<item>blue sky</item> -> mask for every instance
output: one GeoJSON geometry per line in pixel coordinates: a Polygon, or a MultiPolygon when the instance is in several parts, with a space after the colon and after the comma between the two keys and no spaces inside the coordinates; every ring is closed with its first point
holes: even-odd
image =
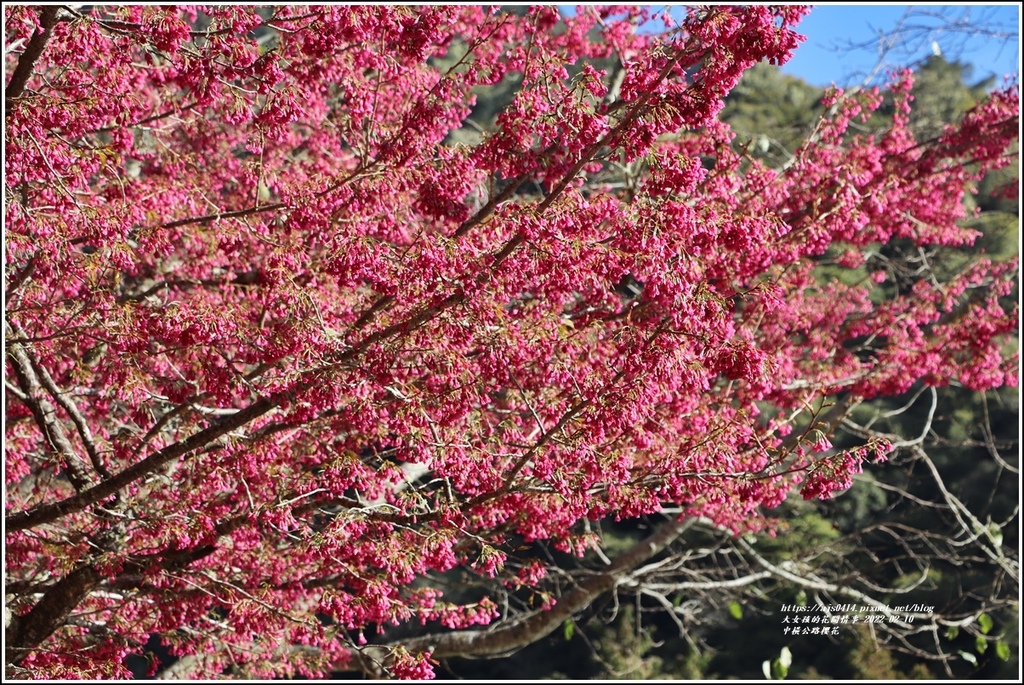
{"type": "MultiPolygon", "coordinates": [[[[1020,54],[1019,50],[1020,6],[1016,3],[927,5],[918,3],[849,3],[817,5],[797,29],[808,38],[783,68],[785,72],[798,76],[817,86],[860,84],[879,62],[878,43],[879,32],[890,34],[903,24],[903,38],[881,59],[880,80],[884,81],[887,70],[915,65],[937,50],[950,61],[958,60],[974,65],[972,80],[979,81],[993,74],[1000,82],[1006,74],[1019,75],[1020,54]],[[997,34],[1013,34],[1009,40],[997,34]]],[[[572,15],[575,11],[575,5],[559,3],[561,12],[572,15]]],[[[672,13],[682,12],[683,5],[673,5],[672,13]]],[[[667,6],[654,4],[653,9],[662,10],[667,6]]]]}
{"type": "Polygon", "coordinates": [[[959,60],[974,65],[972,79],[977,81],[994,74],[1000,81],[1005,74],[1019,74],[1019,39],[1020,7],[1016,4],[990,5],[950,5],[830,4],[816,6],[797,28],[808,38],[783,70],[819,86],[859,84],[879,61],[877,41],[879,31],[888,33],[896,29],[903,19],[904,39],[884,57],[883,76],[886,69],[914,64],[932,54],[935,47],[949,60],[959,60]],[[966,26],[984,29],[989,35],[972,35],[960,29],[966,26]],[[1001,38],[998,33],[1013,33],[1013,39],[1001,38]],[[860,49],[850,47],[862,43],[860,49]]]}

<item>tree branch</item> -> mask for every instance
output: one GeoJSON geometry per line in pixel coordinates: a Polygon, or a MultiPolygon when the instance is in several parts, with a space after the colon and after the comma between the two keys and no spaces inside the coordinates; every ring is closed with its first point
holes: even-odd
{"type": "Polygon", "coordinates": [[[56,415],[56,410],[46,397],[32,363],[25,348],[20,344],[11,344],[6,353],[11,361],[14,373],[23,394],[19,399],[29,408],[47,444],[62,457],[62,465],[72,484],[79,493],[89,487],[91,480],[81,464],[81,460],[70,441],[60,420],[56,415]]]}
{"type": "Polygon", "coordinates": [[[585,579],[563,595],[550,610],[536,612],[504,626],[490,630],[473,630],[427,635],[394,643],[390,647],[400,646],[413,653],[427,651],[435,658],[450,657],[497,656],[518,650],[548,635],[579,611],[592,603],[596,597],[613,589],[628,578],[632,569],[663,551],[686,529],[692,524],[693,520],[678,520],[665,523],[649,537],[630,548],[601,573],[585,579]]]}
{"type": "Polygon", "coordinates": [[[33,649],[52,634],[64,621],[70,611],[81,603],[89,592],[102,580],[102,576],[94,566],[87,564],[68,574],[46,593],[27,615],[13,618],[5,631],[5,666],[15,665],[33,649]]]}
{"type": "Polygon", "coordinates": [[[91,505],[107,499],[129,484],[155,471],[171,461],[202,449],[218,439],[268,412],[278,404],[279,399],[262,398],[236,413],[182,441],[177,442],[154,453],[110,478],[73,496],[60,501],[35,507],[6,517],[5,524],[7,532],[23,530],[54,521],[69,514],[82,510],[91,505]]]}
{"type": "Polygon", "coordinates": [[[6,116],[10,116],[13,110],[14,101],[22,95],[33,72],[35,65],[42,53],[50,37],[52,29],[58,22],[59,6],[45,6],[37,8],[40,25],[36,30],[25,49],[20,58],[9,83],[5,89],[5,98],[6,116]]]}
{"type": "MultiPolygon", "coordinates": [[[[103,478],[109,478],[110,474],[103,463],[98,451],[90,429],[86,420],[77,407],[56,384],[45,367],[44,368],[26,347],[24,351],[32,367],[36,372],[40,382],[50,395],[66,412],[75,426],[91,462],[97,473],[103,478]]],[[[15,332],[22,336],[26,335],[15,327],[15,332]]]]}

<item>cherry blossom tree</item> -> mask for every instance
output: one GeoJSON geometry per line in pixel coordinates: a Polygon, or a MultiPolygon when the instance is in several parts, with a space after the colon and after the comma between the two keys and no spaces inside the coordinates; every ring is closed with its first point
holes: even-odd
{"type": "Polygon", "coordinates": [[[826,499],[891,448],[885,438],[867,434],[860,447],[836,451],[829,437],[857,403],[927,385],[988,389],[1017,384],[1017,356],[1005,346],[1017,327],[1017,306],[1006,303],[1018,265],[977,258],[958,271],[907,280],[882,246],[970,245],[962,198],[986,172],[1009,164],[1018,126],[1017,88],[1002,89],[933,139],[916,140],[907,127],[913,76],[895,74],[896,114],[884,134],[858,137],[851,131],[883,101],[879,90],[828,94],[827,115],[784,168],[771,169],[738,150],[716,114],[744,71],[759,62],[784,63],[799,43],[800,6],[694,8],[680,23],[638,7],[582,8],[571,18],[537,6],[523,16],[479,7],[6,7],[5,18],[5,625],[8,677],[124,677],[124,659],[156,636],[178,658],[174,676],[318,674],[354,667],[398,677],[429,677],[436,658],[506,653],[542,637],[656,558],[693,522],[738,534],[770,525],[763,513],[793,495],[826,499]],[[663,526],[558,594],[549,590],[560,566],[537,545],[574,555],[601,548],[591,522],[655,515],[671,511],[663,526]],[[492,128],[472,143],[452,143],[483,90],[501,82],[518,86],[492,128]],[[461,568],[491,592],[444,593],[441,577],[461,568]]]}

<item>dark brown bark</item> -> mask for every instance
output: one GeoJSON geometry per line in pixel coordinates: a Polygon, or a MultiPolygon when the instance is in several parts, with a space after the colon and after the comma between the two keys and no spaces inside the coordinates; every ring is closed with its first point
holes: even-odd
{"type": "Polygon", "coordinates": [[[13,618],[5,631],[5,664],[9,665],[16,664],[61,626],[72,609],[80,604],[87,595],[103,578],[93,565],[85,565],[68,574],[52,587],[28,613],[22,616],[13,618]]]}
{"type": "Polygon", "coordinates": [[[10,116],[13,109],[14,101],[22,95],[33,72],[35,65],[42,53],[50,37],[53,28],[58,21],[59,6],[43,6],[37,8],[40,24],[30,40],[20,58],[12,76],[5,89],[5,97],[6,115],[10,116]]]}
{"type": "MultiPolygon", "coordinates": [[[[83,565],[68,574],[47,590],[31,611],[23,616],[13,618],[5,633],[5,665],[15,665],[65,623],[71,613],[105,578],[93,563],[83,565]]],[[[208,544],[191,549],[152,555],[126,557],[122,565],[122,577],[143,573],[155,564],[163,569],[178,571],[216,551],[216,545],[208,544]]],[[[101,534],[96,540],[101,548],[115,553],[122,545],[123,531],[114,526],[101,534]]],[[[228,535],[239,527],[247,518],[239,517],[225,522],[216,528],[217,536],[228,535]]]]}

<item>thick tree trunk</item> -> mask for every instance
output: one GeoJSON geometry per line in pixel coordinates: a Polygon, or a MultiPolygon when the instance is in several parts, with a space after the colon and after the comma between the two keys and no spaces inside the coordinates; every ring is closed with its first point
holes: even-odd
{"type": "Polygon", "coordinates": [[[85,565],[68,574],[49,590],[30,612],[20,617],[12,617],[10,624],[5,628],[5,666],[15,665],[63,624],[71,610],[78,606],[92,589],[102,580],[102,576],[93,565],[85,565]]]}

